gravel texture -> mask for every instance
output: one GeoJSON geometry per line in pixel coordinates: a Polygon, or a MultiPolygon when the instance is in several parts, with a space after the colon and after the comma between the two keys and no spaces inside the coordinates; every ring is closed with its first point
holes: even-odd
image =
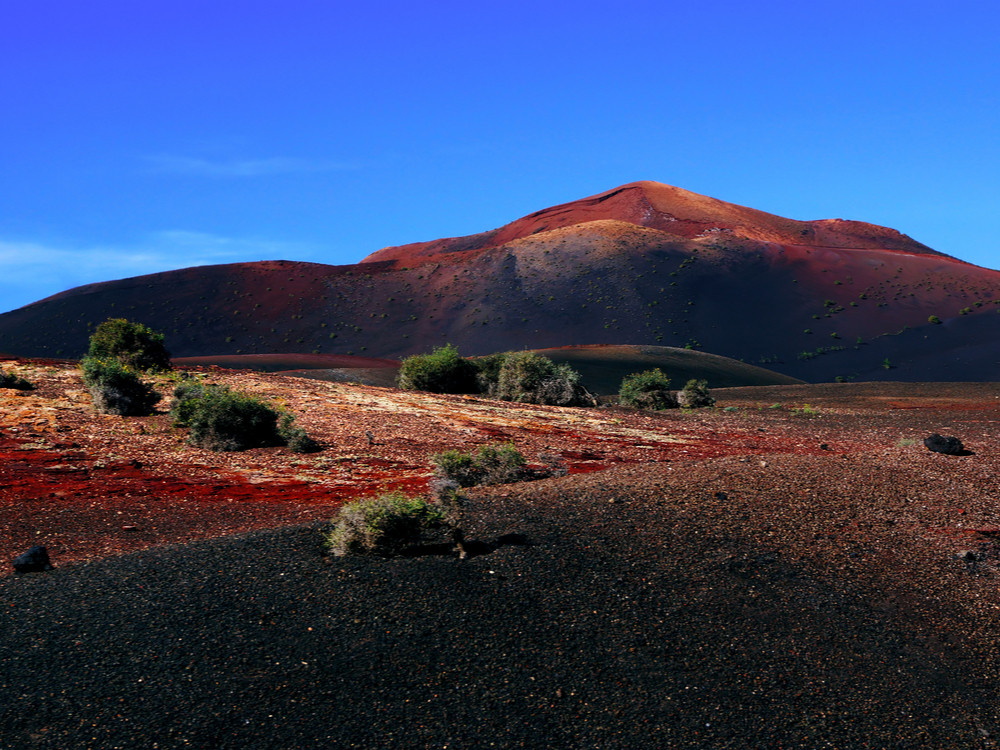
{"type": "Polygon", "coordinates": [[[392,559],[324,557],[320,522],[150,548],[114,557],[60,564],[52,571],[0,578],[0,746],[15,748],[640,748],[994,748],[999,729],[1000,453],[995,448],[999,388],[943,386],[929,393],[886,387],[807,394],[818,408],[778,401],[773,391],[722,392],[721,409],[697,417],[703,434],[761,435],[761,444],[727,455],[619,464],[597,472],[473,491],[466,536],[482,542],[481,553],[463,562],[443,553],[392,559]],[[919,441],[930,432],[960,436],[970,455],[949,456],[928,452],[919,441]]]}

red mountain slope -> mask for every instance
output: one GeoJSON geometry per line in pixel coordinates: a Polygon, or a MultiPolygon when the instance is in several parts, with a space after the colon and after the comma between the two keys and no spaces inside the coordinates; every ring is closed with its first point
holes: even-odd
{"type": "Polygon", "coordinates": [[[689,347],[738,359],[802,379],[999,380],[1000,371],[1000,272],[980,268],[926,248],[895,230],[847,220],[797,222],[656,183],[635,183],[582,200],[546,209],[484,234],[380,250],[354,266],[333,266],[279,261],[196,268],[92,285],[69,291],[0,316],[0,351],[27,356],[77,356],[84,351],[90,327],[108,317],[127,316],[163,330],[175,356],[308,353],[397,359],[450,341],[468,355],[511,349],[613,344],[689,347]]]}
{"type": "Polygon", "coordinates": [[[545,231],[574,226],[594,221],[610,219],[659,230],[684,239],[703,239],[719,235],[769,242],[824,247],[896,250],[912,253],[939,254],[895,230],[866,223],[839,219],[812,221],[796,221],[719,200],[657,182],[643,181],[625,185],[590,197],[538,211],[493,231],[465,237],[444,239],[381,249],[361,262],[392,262],[401,266],[426,262],[455,260],[455,253],[467,256],[545,231]]]}

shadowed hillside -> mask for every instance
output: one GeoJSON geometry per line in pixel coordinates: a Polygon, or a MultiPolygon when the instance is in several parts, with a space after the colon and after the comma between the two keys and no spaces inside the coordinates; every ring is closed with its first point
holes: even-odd
{"type": "MultiPolygon", "coordinates": [[[[592,393],[603,396],[617,394],[624,376],[644,370],[659,368],[672,379],[674,387],[680,389],[690,378],[705,379],[712,388],[739,386],[791,385],[802,381],[766,369],[719,356],[692,350],[654,346],[573,346],[539,350],[538,353],[558,363],[566,362],[580,373],[584,384],[592,393]]],[[[273,372],[336,382],[352,382],[393,388],[399,371],[399,361],[358,357],[321,355],[275,355],[227,355],[177,358],[173,359],[174,365],[192,367],[217,367],[273,372]]]]}
{"type": "Polygon", "coordinates": [[[36,356],[79,356],[92,327],[107,317],[126,316],[165,331],[174,356],[308,353],[397,359],[450,341],[468,356],[512,349],[612,344],[689,347],[741,360],[803,379],[995,380],[1000,348],[1000,272],[977,267],[936,252],[891,229],[848,220],[793,221],[660,184],[642,182],[541,211],[484,234],[380,250],[356,265],[341,266],[275,261],[194,268],[80,287],[0,316],[0,352],[36,356]]]}

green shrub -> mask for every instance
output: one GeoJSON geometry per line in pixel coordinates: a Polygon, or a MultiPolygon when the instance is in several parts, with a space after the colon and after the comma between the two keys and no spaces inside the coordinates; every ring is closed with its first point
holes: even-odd
{"type": "Polygon", "coordinates": [[[12,373],[7,373],[0,369],[0,388],[26,391],[35,389],[33,384],[23,378],[12,373]]]}
{"type": "Polygon", "coordinates": [[[227,387],[192,381],[180,383],[175,389],[170,414],[175,426],[190,427],[189,443],[217,451],[234,451],[285,444],[294,452],[304,453],[318,451],[320,447],[303,429],[294,424],[294,414],[281,413],[256,397],[231,391],[227,387]]]}
{"type": "Polygon", "coordinates": [[[433,350],[431,354],[409,356],[402,361],[397,381],[398,387],[408,390],[419,390],[437,393],[475,393],[479,391],[476,378],[477,369],[474,365],[460,356],[455,348],[449,344],[433,350]]]}
{"type": "Polygon", "coordinates": [[[206,385],[195,379],[182,382],[176,386],[170,406],[169,413],[174,426],[183,427],[189,426],[190,420],[198,405],[198,399],[205,395],[206,389],[217,387],[218,386],[206,385]]]}
{"type": "Polygon", "coordinates": [[[677,398],[680,406],[686,408],[695,408],[710,407],[715,405],[715,400],[710,394],[708,389],[706,380],[690,379],[679,393],[677,398]]]}
{"type": "Polygon", "coordinates": [[[496,383],[488,392],[495,398],[506,401],[564,406],[596,406],[596,399],[581,385],[579,374],[565,363],[556,364],[547,358],[532,352],[513,352],[505,356],[499,369],[496,383]]]}
{"type": "Polygon", "coordinates": [[[279,420],[278,427],[278,434],[291,451],[298,453],[310,453],[320,450],[319,444],[307,434],[303,428],[294,424],[295,416],[289,413],[283,413],[279,420]]]}
{"type": "Polygon", "coordinates": [[[495,389],[500,370],[510,354],[509,352],[503,352],[474,358],[469,360],[476,369],[476,379],[479,392],[488,394],[495,389]]]}
{"type": "Polygon", "coordinates": [[[407,548],[420,543],[426,531],[447,525],[444,509],[420,497],[409,497],[399,492],[392,492],[373,498],[355,501],[344,505],[334,519],[326,538],[327,549],[334,555],[363,554],[393,555],[401,553],[407,548]]]}
{"type": "Polygon", "coordinates": [[[171,369],[169,353],[164,346],[164,334],[157,333],[142,324],[131,322],[123,318],[108,320],[98,325],[90,338],[88,357],[105,360],[114,359],[135,371],[162,371],[171,369]]]}
{"type": "Polygon", "coordinates": [[[449,478],[463,488],[479,484],[482,474],[473,454],[469,453],[464,453],[455,449],[449,449],[442,453],[433,455],[430,459],[435,466],[435,471],[438,476],[449,478]]]}
{"type": "Polygon", "coordinates": [[[619,402],[623,405],[652,410],[660,410],[678,407],[678,401],[675,393],[669,390],[670,380],[658,367],[651,370],[630,374],[623,379],[619,393],[619,402]]]}
{"type": "Polygon", "coordinates": [[[154,406],[161,397],[150,385],[143,382],[133,370],[116,360],[105,360],[86,356],[81,363],[83,371],[83,380],[91,395],[95,407],[99,412],[124,416],[142,416],[150,414],[154,406]]]}
{"type": "Polygon", "coordinates": [[[934,315],[930,315],[928,318],[928,322],[935,325],[940,324],[942,322],[938,316],[934,315]]]}
{"type": "Polygon", "coordinates": [[[226,387],[208,386],[200,395],[187,398],[189,405],[182,408],[185,420],[190,429],[188,440],[190,444],[216,451],[236,451],[259,447],[278,445],[284,443],[277,429],[279,415],[277,411],[255,397],[231,391],[226,387]]]}
{"type": "Polygon", "coordinates": [[[435,465],[435,471],[438,477],[454,481],[461,487],[510,483],[520,481],[526,477],[526,461],[524,456],[510,443],[496,447],[490,446],[481,446],[476,453],[464,453],[453,449],[433,456],[431,460],[435,465]]]}

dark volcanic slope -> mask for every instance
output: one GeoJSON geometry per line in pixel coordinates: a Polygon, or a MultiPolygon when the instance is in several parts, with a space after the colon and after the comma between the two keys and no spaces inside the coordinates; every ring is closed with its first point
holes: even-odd
{"type": "Polygon", "coordinates": [[[904,497],[923,499],[927,492],[879,459],[772,457],[766,467],[728,457],[692,467],[635,467],[480,493],[473,535],[489,542],[516,533],[528,540],[464,562],[434,556],[391,560],[323,560],[317,528],[299,528],[160,549],[1,582],[0,739],[4,747],[79,748],[103,747],[218,748],[360,747],[731,748],[988,748],[997,729],[996,674],[995,558],[969,567],[948,551],[906,533],[912,524],[957,508],[908,511],[904,497]],[[868,492],[859,506],[853,488],[875,489],[891,479],[898,493],[868,492]]]}
{"type": "Polygon", "coordinates": [[[713,388],[738,386],[790,385],[799,381],[764,368],[693,350],[655,346],[574,346],[535,350],[540,354],[558,363],[567,363],[579,373],[588,389],[599,395],[617,394],[624,377],[634,373],[657,368],[670,378],[675,388],[680,388],[690,379],[704,379],[713,388]]]}
{"type": "MultiPolygon", "coordinates": [[[[204,497],[213,517],[299,503],[283,496],[280,478],[307,476],[311,492],[337,496],[327,480],[339,460],[397,456],[371,465],[413,471],[413,456],[455,440],[464,447],[484,439],[503,416],[511,439],[565,449],[583,437],[598,450],[645,454],[641,461],[555,479],[471,490],[465,526],[478,554],[465,561],[437,554],[391,559],[324,559],[318,527],[297,526],[177,545],[162,544],[115,558],[73,562],[56,553],[53,571],[0,578],[0,748],[100,748],[477,748],[628,749],[918,748],[980,750],[997,747],[1000,622],[996,606],[1000,564],[1000,453],[995,450],[1000,384],[822,384],[716,391],[723,409],[641,415],[631,410],[501,406],[479,399],[317,385],[273,376],[218,373],[226,381],[283,393],[295,409],[332,429],[311,473],[302,456],[235,455],[198,458],[158,447],[180,438],[156,426],[166,415],[126,420],[98,418],[74,403],[78,374],[42,375],[41,394],[9,395],[2,415],[23,414],[2,429],[13,467],[36,457],[36,482],[72,482],[74,493],[29,494],[19,501],[27,538],[38,540],[37,513],[44,510],[72,525],[81,484],[135,479],[162,461],[187,461],[190,492],[214,484],[207,470],[222,462],[258,473],[257,491],[232,504],[204,497]],[[918,441],[931,431],[959,435],[969,450],[962,457],[930,453],[918,441]],[[348,438],[378,419],[390,437],[366,448],[348,438]],[[649,452],[653,435],[687,437],[649,452]],[[63,401],[42,405],[61,390],[63,401]]],[[[144,529],[118,528],[131,517],[113,514],[90,531],[101,539],[168,529],[192,508],[174,484],[172,497],[142,497],[144,529]]],[[[90,506],[128,497],[105,489],[90,506]]]]}
{"type": "Polygon", "coordinates": [[[545,210],[485,234],[381,250],[357,265],[339,267],[282,261],[197,268],[82,287],[0,316],[0,351],[33,356],[76,356],[84,350],[89,326],[109,316],[127,316],[166,331],[170,348],[176,356],[304,352],[397,359],[450,341],[467,355],[512,349],[608,344],[687,346],[761,365],[801,379],[995,380],[1000,357],[1000,274],[936,253],[891,229],[841,220],[797,222],[655,183],[634,183],[608,193],[545,210]]]}

